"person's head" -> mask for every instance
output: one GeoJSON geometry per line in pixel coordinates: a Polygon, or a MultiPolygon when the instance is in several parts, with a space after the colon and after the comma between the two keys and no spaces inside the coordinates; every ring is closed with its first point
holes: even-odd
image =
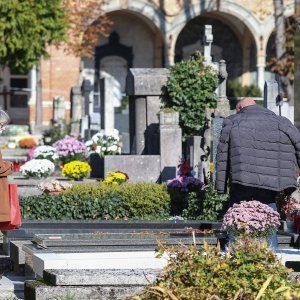
{"type": "Polygon", "coordinates": [[[245,107],[253,105],[256,105],[255,101],[251,98],[247,97],[245,98],[244,98],[237,103],[236,107],[236,111],[238,112],[245,107]]]}
{"type": "Polygon", "coordinates": [[[0,133],[2,133],[6,128],[6,127],[10,121],[10,117],[9,116],[5,111],[1,110],[0,111],[0,133]]]}

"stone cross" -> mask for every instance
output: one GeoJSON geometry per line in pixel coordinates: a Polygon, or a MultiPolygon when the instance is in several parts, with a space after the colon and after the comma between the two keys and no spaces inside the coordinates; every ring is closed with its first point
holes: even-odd
{"type": "Polygon", "coordinates": [[[205,25],[205,29],[203,38],[204,50],[204,56],[205,62],[210,63],[212,62],[211,51],[211,45],[213,41],[212,26],[213,25],[205,25]]]}

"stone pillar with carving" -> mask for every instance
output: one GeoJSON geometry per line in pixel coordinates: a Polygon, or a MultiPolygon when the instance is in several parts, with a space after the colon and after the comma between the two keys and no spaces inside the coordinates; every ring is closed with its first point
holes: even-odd
{"type": "Polygon", "coordinates": [[[225,117],[229,116],[230,112],[230,108],[229,101],[227,98],[226,91],[226,85],[228,74],[226,68],[226,64],[225,60],[220,60],[219,65],[219,71],[218,75],[219,79],[218,96],[217,103],[217,107],[214,113],[215,116],[221,117],[225,117]]]}

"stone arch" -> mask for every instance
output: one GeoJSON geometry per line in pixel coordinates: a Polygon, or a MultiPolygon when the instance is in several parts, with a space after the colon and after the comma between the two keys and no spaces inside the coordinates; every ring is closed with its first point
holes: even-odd
{"type": "Polygon", "coordinates": [[[144,18],[146,22],[151,22],[160,30],[163,36],[167,32],[169,25],[163,13],[158,6],[156,6],[151,3],[143,1],[135,0],[130,0],[126,5],[122,5],[120,1],[109,1],[109,4],[104,7],[106,12],[109,13],[114,12],[120,10],[127,10],[128,12],[135,13],[140,16],[144,18]]]}
{"type": "Polygon", "coordinates": [[[188,9],[181,12],[172,23],[168,32],[168,34],[173,36],[173,41],[176,40],[179,34],[182,30],[187,22],[200,15],[207,12],[216,13],[221,13],[231,15],[235,17],[241,21],[250,31],[255,40],[259,34],[261,25],[259,21],[253,13],[237,3],[232,2],[227,0],[222,0],[220,6],[216,9],[209,1],[205,2],[201,2],[200,4],[189,5],[188,9]]]}
{"type": "Polygon", "coordinates": [[[224,22],[219,18],[214,18],[214,14],[204,14],[199,16],[198,16],[188,22],[178,36],[175,47],[175,62],[188,58],[196,52],[194,51],[199,51],[203,52],[203,46],[202,42],[204,26],[208,24],[213,26],[213,41],[211,51],[213,61],[220,61],[221,59],[225,59],[229,76],[231,79],[240,77],[243,72],[243,49],[242,44],[243,40],[237,34],[226,22],[224,22]]]}

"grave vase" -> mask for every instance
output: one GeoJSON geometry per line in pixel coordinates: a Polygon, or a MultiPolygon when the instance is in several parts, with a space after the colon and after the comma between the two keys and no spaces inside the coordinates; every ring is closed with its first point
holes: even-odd
{"type": "Polygon", "coordinates": [[[92,169],[90,175],[91,178],[104,178],[104,157],[100,157],[97,153],[91,153],[89,157],[89,163],[92,169]]]}

